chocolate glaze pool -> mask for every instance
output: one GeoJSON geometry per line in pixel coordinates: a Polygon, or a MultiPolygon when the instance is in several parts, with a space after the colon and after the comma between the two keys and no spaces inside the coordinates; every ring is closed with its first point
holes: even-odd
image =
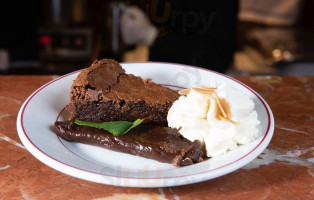
{"type": "Polygon", "coordinates": [[[126,134],[121,136],[115,136],[108,132],[103,130],[86,126],[80,126],[68,121],[56,122],[54,126],[57,135],[69,141],[83,143],[105,148],[111,150],[130,154],[156,160],[160,162],[171,163],[175,166],[182,166],[194,164],[202,161],[202,147],[199,141],[192,142],[186,139],[179,134],[178,130],[167,127],[162,127],[151,125],[141,125],[133,129],[126,134]]]}

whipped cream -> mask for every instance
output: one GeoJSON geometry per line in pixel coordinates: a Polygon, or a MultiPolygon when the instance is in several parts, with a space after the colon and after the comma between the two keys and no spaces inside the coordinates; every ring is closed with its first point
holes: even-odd
{"type": "Polygon", "coordinates": [[[191,141],[199,140],[205,145],[207,157],[215,157],[235,148],[240,144],[246,144],[256,139],[258,134],[260,121],[258,119],[257,113],[254,109],[254,102],[246,95],[232,87],[227,83],[223,83],[216,88],[214,83],[212,87],[198,86],[188,89],[179,92],[182,96],[173,104],[168,113],[167,120],[170,127],[179,129],[180,134],[191,141]]]}

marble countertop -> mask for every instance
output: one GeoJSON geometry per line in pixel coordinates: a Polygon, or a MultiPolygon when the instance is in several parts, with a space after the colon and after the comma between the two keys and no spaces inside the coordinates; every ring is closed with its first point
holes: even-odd
{"type": "Polygon", "coordinates": [[[16,120],[19,109],[27,97],[40,86],[56,77],[52,76],[0,76],[0,199],[149,199],[153,200],[162,199],[176,200],[193,199],[276,199],[314,199],[314,83],[314,77],[241,76],[235,78],[250,86],[260,94],[269,104],[274,114],[276,126],[273,138],[268,147],[258,158],[244,167],[230,174],[209,181],[183,186],[150,189],[117,187],[89,182],[66,175],[51,168],[42,163],[30,154],[21,143],[16,130],[16,120]]]}

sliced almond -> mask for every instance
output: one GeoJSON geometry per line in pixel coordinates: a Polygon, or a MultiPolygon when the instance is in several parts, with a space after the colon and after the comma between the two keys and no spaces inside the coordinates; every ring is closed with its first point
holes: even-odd
{"type": "Polygon", "coordinates": [[[228,117],[222,106],[220,101],[218,97],[216,96],[215,95],[215,99],[219,108],[221,111],[225,119],[226,118],[227,120],[228,117]]]}
{"type": "Polygon", "coordinates": [[[188,89],[184,89],[179,91],[178,93],[181,95],[185,95],[185,96],[189,94],[191,90],[190,88],[188,89]]]}
{"type": "Polygon", "coordinates": [[[191,88],[194,88],[192,89],[199,88],[197,89],[211,90],[216,90],[217,88],[216,87],[212,87],[200,86],[195,86],[191,88]]]}
{"type": "Polygon", "coordinates": [[[191,88],[180,90],[178,93],[181,95],[188,95],[190,93],[191,89],[192,89],[203,94],[208,94],[212,95],[215,92],[216,88],[212,88],[203,86],[196,86],[191,88]]]}
{"type": "Polygon", "coordinates": [[[230,120],[226,118],[222,115],[219,114],[217,117],[217,119],[222,121],[233,122],[231,121],[230,120]]]}
{"type": "Polygon", "coordinates": [[[217,88],[211,88],[203,86],[198,86],[190,88],[200,93],[205,94],[213,95],[216,89],[217,88]]]}
{"type": "Polygon", "coordinates": [[[216,90],[216,88],[201,86],[194,86],[196,87],[192,87],[192,89],[198,90],[198,91],[211,92],[216,90]]]}
{"type": "Polygon", "coordinates": [[[213,90],[206,90],[199,88],[191,88],[194,90],[200,93],[205,94],[210,94],[210,95],[214,94],[215,91],[213,90]]]}
{"type": "MultiPolygon", "coordinates": [[[[222,105],[222,100],[218,98],[220,97],[215,96],[215,99],[219,108],[219,109],[221,112],[221,114],[218,114],[217,117],[219,120],[223,120],[228,121],[236,125],[237,124],[239,123],[233,121],[232,119],[231,121],[230,111],[229,109],[231,108],[226,108],[229,110],[225,110],[222,105]]],[[[228,102],[223,102],[226,103],[228,102]]]]}

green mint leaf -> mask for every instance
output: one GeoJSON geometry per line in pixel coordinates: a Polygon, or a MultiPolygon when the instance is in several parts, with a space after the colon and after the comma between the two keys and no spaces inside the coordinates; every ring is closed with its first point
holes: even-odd
{"type": "Polygon", "coordinates": [[[83,125],[92,127],[105,130],[111,133],[115,136],[120,136],[125,134],[133,128],[139,125],[143,120],[142,119],[138,119],[133,122],[123,121],[117,121],[98,123],[90,122],[78,120],[75,120],[75,124],[79,125],[83,125]]]}

